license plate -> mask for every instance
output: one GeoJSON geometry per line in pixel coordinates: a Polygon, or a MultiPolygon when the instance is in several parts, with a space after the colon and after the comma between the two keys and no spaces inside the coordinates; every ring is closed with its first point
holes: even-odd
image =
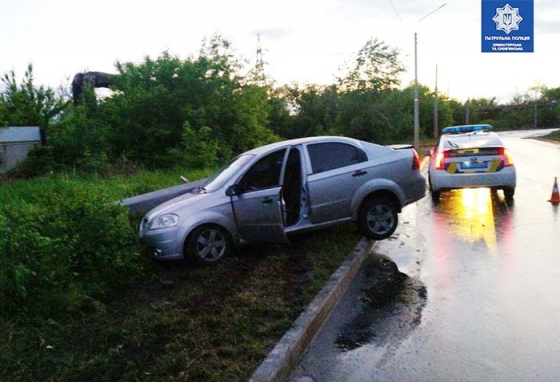
{"type": "Polygon", "coordinates": [[[487,167],[487,162],[485,161],[472,161],[468,162],[463,162],[460,164],[460,168],[464,170],[475,169],[486,169],[487,167]]]}

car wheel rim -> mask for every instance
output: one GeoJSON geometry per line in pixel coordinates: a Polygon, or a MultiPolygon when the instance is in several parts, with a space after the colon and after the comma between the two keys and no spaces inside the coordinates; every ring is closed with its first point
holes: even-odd
{"type": "Polygon", "coordinates": [[[389,206],[385,205],[379,205],[372,208],[369,213],[367,217],[367,221],[370,228],[372,232],[382,235],[390,231],[394,224],[394,218],[392,210],[389,206]]]}
{"type": "Polygon", "coordinates": [[[225,253],[227,244],[225,238],[219,231],[215,230],[208,230],[201,233],[197,239],[196,243],[196,247],[198,255],[201,259],[208,261],[214,261],[220,259],[223,255],[225,253]]]}

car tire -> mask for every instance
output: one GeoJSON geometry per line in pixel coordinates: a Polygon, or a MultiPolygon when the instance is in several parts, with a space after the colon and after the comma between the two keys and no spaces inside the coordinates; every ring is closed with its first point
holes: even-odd
{"type": "Polygon", "coordinates": [[[433,201],[439,201],[441,195],[441,191],[434,191],[433,188],[432,183],[428,172],[428,186],[430,191],[430,195],[433,201]]]}
{"type": "Polygon", "coordinates": [[[359,230],[362,235],[370,239],[377,240],[382,240],[392,236],[398,225],[398,216],[397,205],[392,199],[385,197],[367,199],[360,208],[358,215],[357,225],[359,230]]]}
{"type": "Polygon", "coordinates": [[[513,199],[515,192],[515,188],[510,187],[506,187],[503,189],[504,197],[507,199],[505,200],[509,200],[513,199]]]}
{"type": "Polygon", "coordinates": [[[189,258],[195,262],[204,265],[208,265],[215,264],[219,262],[230,254],[232,247],[232,241],[227,231],[220,227],[215,225],[205,225],[195,228],[187,239],[186,247],[189,258]]]}
{"type": "Polygon", "coordinates": [[[439,191],[434,191],[430,190],[430,194],[433,201],[439,201],[441,194],[441,192],[439,191]]]}

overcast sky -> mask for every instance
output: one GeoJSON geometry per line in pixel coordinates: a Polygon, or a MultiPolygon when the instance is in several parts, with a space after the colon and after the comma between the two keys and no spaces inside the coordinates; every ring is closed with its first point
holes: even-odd
{"type": "MultiPolygon", "coordinates": [[[[557,51],[560,44],[560,2],[556,0],[534,0],[534,53],[481,53],[481,0],[429,0],[421,2],[410,0],[292,0],[275,1],[263,0],[154,0],[0,0],[0,74],[15,70],[18,81],[22,78],[28,64],[33,63],[36,84],[56,88],[60,85],[68,85],[74,74],[85,71],[116,72],[115,61],[140,63],[147,54],[154,59],[166,50],[184,60],[198,53],[203,39],[217,33],[231,40],[239,56],[248,59],[254,66],[259,34],[266,72],[280,84],[295,82],[302,84],[332,84],[339,68],[373,36],[400,51],[400,58],[408,71],[402,76],[402,85],[406,86],[414,80],[414,32],[418,34],[418,81],[433,89],[437,80],[439,91],[462,102],[470,98],[496,98],[500,102],[509,102],[514,95],[528,92],[530,87],[539,84],[552,88],[560,87],[560,77],[557,51]]],[[[514,6],[519,0],[508,1],[514,6]]]]}

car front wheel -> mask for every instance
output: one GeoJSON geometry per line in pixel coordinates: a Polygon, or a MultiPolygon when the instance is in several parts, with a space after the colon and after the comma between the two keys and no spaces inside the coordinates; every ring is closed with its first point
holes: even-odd
{"type": "Polygon", "coordinates": [[[228,256],[231,251],[232,243],[228,233],[222,227],[206,225],[198,227],[192,232],[188,239],[186,247],[189,257],[194,261],[200,264],[208,265],[217,263],[225,257],[228,256]]]}
{"type": "Polygon", "coordinates": [[[397,228],[398,222],[398,216],[397,207],[394,201],[385,197],[368,199],[361,207],[359,211],[357,224],[361,234],[370,239],[377,240],[382,240],[391,236],[397,228]]]}

